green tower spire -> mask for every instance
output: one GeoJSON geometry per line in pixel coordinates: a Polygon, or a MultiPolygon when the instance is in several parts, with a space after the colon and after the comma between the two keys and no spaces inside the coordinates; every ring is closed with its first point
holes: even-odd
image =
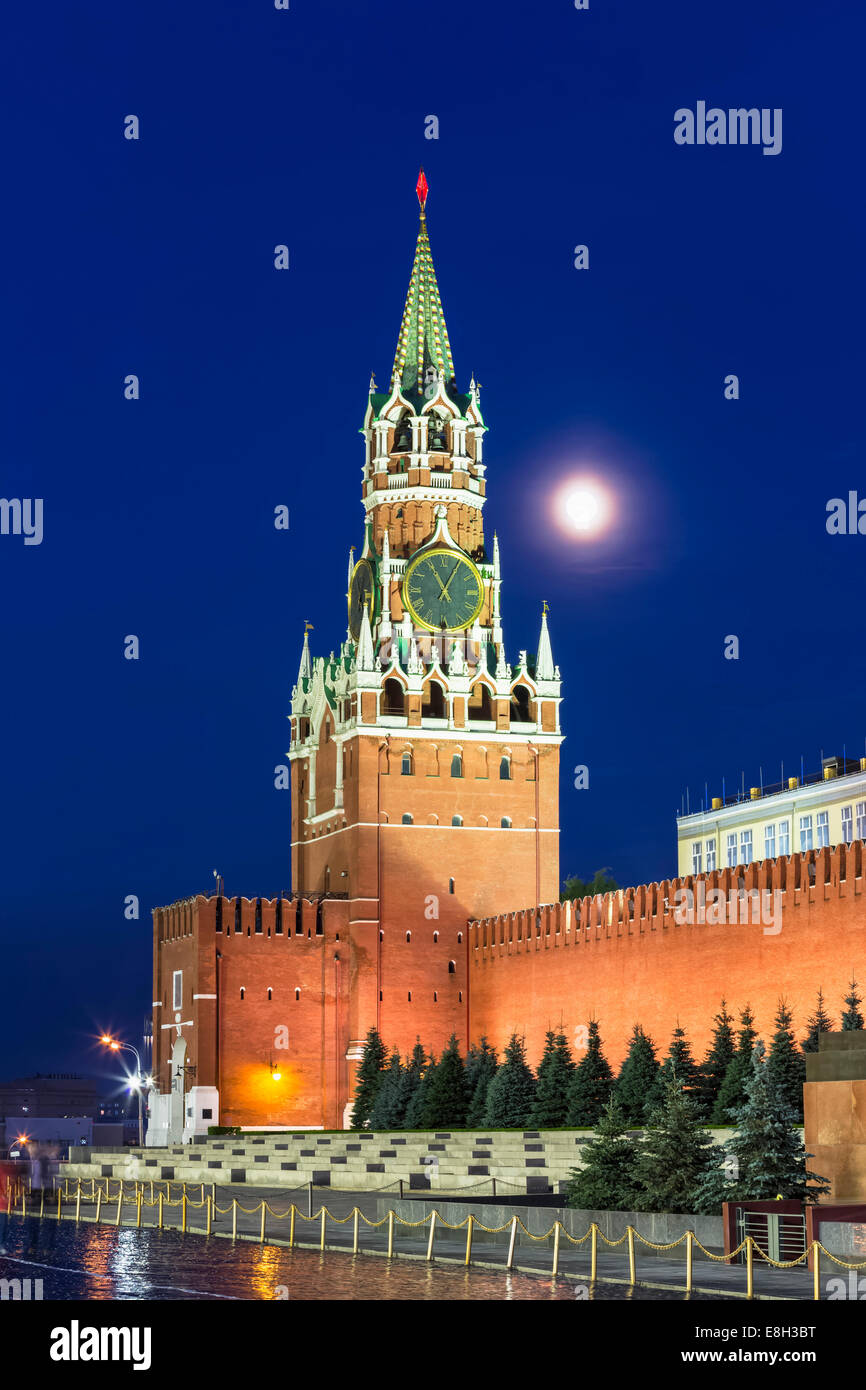
{"type": "Polygon", "coordinates": [[[425,207],[428,185],[422,168],[416,188],[421,210],[419,231],[415,255],[392,374],[399,375],[404,393],[423,393],[428,369],[433,368],[437,375],[442,372],[447,383],[454,378],[453,361],[434,268],[427,229],[425,207]]]}

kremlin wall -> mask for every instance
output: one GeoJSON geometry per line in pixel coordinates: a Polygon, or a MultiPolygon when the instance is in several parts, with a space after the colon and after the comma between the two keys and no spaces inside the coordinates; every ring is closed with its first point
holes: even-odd
{"type": "Polygon", "coordinates": [[[485,1034],[499,1049],[511,1033],[525,1034],[530,1065],[538,1064],[547,1028],[561,1028],[572,1045],[578,1028],[598,1018],[605,1054],[615,1070],[624,1058],[633,1024],[639,1023],[665,1054],[675,1025],[685,1028],[696,1059],[704,1056],[722,996],[736,1021],[743,1006],[752,1006],[757,1032],[769,1045],[780,994],[793,1011],[795,1032],[802,1037],[820,986],[831,1014],[838,1014],[853,973],[862,976],[866,945],[866,919],[863,878],[864,842],[849,844],[691,877],[612,892],[602,897],[496,916],[472,923],[470,937],[471,1042],[485,1034]],[[724,895],[726,921],[677,921],[677,890],[693,890],[696,917],[700,917],[701,883],[710,918],[713,889],[724,895]],[[758,895],[775,919],[757,920],[758,895]]]}
{"type": "MultiPolygon", "coordinates": [[[[597,1017],[606,1055],[615,1069],[623,1061],[632,1026],[639,1022],[664,1053],[677,1022],[686,1029],[695,1057],[704,1055],[722,995],[735,1017],[747,1002],[753,1009],[758,1034],[769,1042],[780,993],[793,1010],[795,1030],[801,1037],[820,985],[830,1012],[836,1012],[866,948],[863,882],[864,843],[859,843],[613,892],[596,898],[507,913],[469,923],[460,943],[441,942],[460,964],[451,986],[467,1000],[457,1032],[463,1048],[486,1035],[500,1052],[512,1031],[525,1035],[530,1065],[537,1065],[547,1028],[562,1028],[580,1060],[580,1029],[597,1017]],[[698,918],[705,897],[707,918],[723,894],[725,921],[678,921],[678,891],[692,889],[698,918]],[[773,914],[755,921],[759,902],[773,914]]],[[[176,1027],[168,1022],[175,972],[181,972],[186,1066],[192,1068],[192,1095],[216,1092],[222,1125],[340,1127],[345,1124],[367,1020],[358,1015],[359,1002],[375,998],[376,958],[373,942],[349,929],[349,904],[340,898],[249,900],[198,896],[156,912],[155,1072],[159,1075],[169,1066],[176,1027]]],[[[437,924],[413,922],[416,952],[405,942],[399,1025],[429,1047],[441,1048],[441,1002],[423,982],[437,924]]],[[[391,1037],[385,1027],[384,1042],[406,1048],[408,1039],[391,1037]]]]}

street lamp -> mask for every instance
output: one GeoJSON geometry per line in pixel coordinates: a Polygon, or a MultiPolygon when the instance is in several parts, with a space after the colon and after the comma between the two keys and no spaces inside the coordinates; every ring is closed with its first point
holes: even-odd
{"type": "Polygon", "coordinates": [[[143,1097],[144,1087],[152,1083],[152,1077],[144,1078],[142,1074],[141,1061],[137,1050],[133,1045],[116,1040],[107,1034],[103,1034],[99,1041],[114,1051],[129,1050],[135,1055],[137,1069],[136,1074],[131,1084],[138,1096],[138,1114],[139,1146],[144,1146],[143,1097]]]}

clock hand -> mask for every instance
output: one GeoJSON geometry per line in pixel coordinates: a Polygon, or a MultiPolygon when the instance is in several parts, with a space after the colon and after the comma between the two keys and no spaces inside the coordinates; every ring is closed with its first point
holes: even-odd
{"type": "Polygon", "coordinates": [[[442,589],[441,597],[443,598],[450,599],[450,595],[448,591],[451,583],[453,580],[455,575],[460,567],[460,562],[458,561],[451,573],[448,580],[442,589]]]}

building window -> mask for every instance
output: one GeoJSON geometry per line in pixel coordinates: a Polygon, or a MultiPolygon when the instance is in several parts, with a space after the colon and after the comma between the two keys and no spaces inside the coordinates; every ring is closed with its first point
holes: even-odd
{"type": "Polygon", "coordinates": [[[438,1003],[438,993],[434,990],[433,997],[434,1003],[438,1003]]]}
{"type": "Polygon", "coordinates": [[[411,752],[405,752],[402,754],[401,765],[401,775],[411,776],[413,772],[412,763],[412,756],[411,752]]]}
{"type": "Polygon", "coordinates": [[[693,842],[692,847],[692,874],[700,874],[702,871],[702,842],[693,842]]]}
{"type": "Polygon", "coordinates": [[[402,817],[402,824],[407,825],[413,824],[413,816],[409,813],[404,813],[402,817]]]}
{"type": "Polygon", "coordinates": [[[174,1010],[178,1010],[182,1009],[182,971],[174,971],[172,978],[172,994],[173,1002],[172,1006],[174,1010]]]}
{"type": "Polygon", "coordinates": [[[765,858],[775,858],[776,850],[776,829],[775,822],[764,826],[765,853],[765,858]]]}
{"type": "Polygon", "coordinates": [[[406,941],[407,943],[411,942],[411,931],[407,931],[406,934],[406,941]]]}
{"type": "Polygon", "coordinates": [[[300,995],[301,993],[300,988],[296,988],[295,991],[295,996],[296,1002],[300,1000],[300,995]]]}
{"type": "Polygon", "coordinates": [[[456,974],[456,966],[455,961],[451,960],[448,965],[448,974],[456,974]]]}
{"type": "Polygon", "coordinates": [[[735,867],[737,860],[737,837],[736,832],[727,834],[727,867],[735,867]]]}
{"type": "Polygon", "coordinates": [[[510,817],[502,817],[500,823],[502,828],[511,828],[512,824],[510,817]]]}
{"type": "Polygon", "coordinates": [[[817,848],[829,847],[829,813],[827,810],[817,813],[816,825],[817,837],[817,848]]]}
{"type": "Polygon", "coordinates": [[[462,1003],[462,991],[458,993],[458,1002],[462,1003]]]}
{"type": "Polygon", "coordinates": [[[842,831],[842,841],[847,844],[851,843],[853,839],[853,822],[852,805],[841,807],[842,831]]]}
{"type": "Polygon", "coordinates": [[[716,869],[716,842],[714,837],[706,841],[706,870],[708,873],[716,869]]]}
{"type": "Polygon", "coordinates": [[[752,829],[740,831],[740,864],[746,864],[751,863],[753,858],[753,842],[752,829]]]}
{"type": "Polygon", "coordinates": [[[434,931],[433,935],[433,939],[434,943],[438,943],[439,936],[439,932],[438,931],[434,931]]]}
{"type": "Polygon", "coordinates": [[[455,890],[455,882],[454,878],[449,878],[449,894],[454,894],[455,890]]]}
{"type": "Polygon", "coordinates": [[[501,780],[511,780],[511,759],[507,756],[502,756],[500,763],[500,771],[499,775],[501,780]]]}
{"type": "Polygon", "coordinates": [[[861,840],[866,839],[866,801],[856,803],[856,833],[857,839],[861,840]]]}
{"type": "Polygon", "coordinates": [[[412,998],[410,990],[408,993],[408,1002],[411,1002],[412,998]]]}
{"type": "Polygon", "coordinates": [[[453,754],[451,764],[451,776],[455,778],[463,778],[463,760],[461,754],[453,754]]]}
{"type": "Polygon", "coordinates": [[[813,848],[813,839],[812,816],[800,816],[800,851],[804,852],[813,848]]]}
{"type": "Polygon", "coordinates": [[[458,932],[457,941],[458,939],[458,944],[462,944],[462,932],[458,932]]]}
{"type": "Polygon", "coordinates": [[[267,997],[269,1001],[271,1001],[273,996],[272,992],[272,988],[268,988],[267,993],[267,997]]]}
{"type": "Polygon", "coordinates": [[[463,826],[463,820],[461,816],[457,815],[452,817],[452,826],[463,826]]]}
{"type": "Polygon", "coordinates": [[[778,854],[786,856],[790,854],[790,821],[786,819],[779,822],[778,831],[778,854]]]}
{"type": "Polygon", "coordinates": [[[240,997],[241,1001],[243,1001],[245,997],[245,988],[241,986],[240,991],[240,997]]]}

